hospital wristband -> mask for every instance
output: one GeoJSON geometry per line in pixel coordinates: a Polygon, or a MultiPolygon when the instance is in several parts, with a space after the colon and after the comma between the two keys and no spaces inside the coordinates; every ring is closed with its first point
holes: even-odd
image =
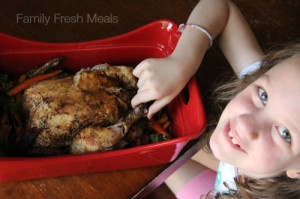
{"type": "Polygon", "coordinates": [[[201,31],[206,34],[209,39],[210,43],[209,42],[209,47],[207,48],[210,48],[213,44],[213,39],[210,33],[205,29],[197,25],[190,24],[184,25],[186,24],[180,24],[178,30],[179,32],[183,32],[187,26],[188,27],[189,27],[197,29],[201,31]]]}

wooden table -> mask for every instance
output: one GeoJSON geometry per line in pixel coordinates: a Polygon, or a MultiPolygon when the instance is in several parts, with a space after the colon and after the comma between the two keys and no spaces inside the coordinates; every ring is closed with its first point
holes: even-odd
{"type": "Polygon", "coordinates": [[[59,198],[61,199],[80,198],[131,198],[136,193],[145,185],[149,182],[161,171],[165,168],[165,164],[161,166],[135,169],[96,173],[52,178],[34,180],[19,182],[0,183],[0,198],[9,198],[13,199],[18,198],[59,198]]]}
{"type": "MultiPolygon", "coordinates": [[[[74,42],[87,41],[105,38],[121,34],[137,28],[158,19],[169,19],[178,24],[185,22],[197,0],[166,0],[162,1],[150,0],[115,0],[107,1],[91,0],[81,1],[67,0],[57,1],[53,0],[45,1],[33,0],[29,2],[14,0],[0,2],[0,31],[18,37],[26,39],[49,42],[74,42]],[[94,16],[95,14],[100,17],[100,21],[87,22],[86,18],[73,21],[67,19],[68,16],[94,16]],[[29,22],[24,20],[24,16],[38,16],[39,20],[29,22]],[[43,21],[43,15],[52,17],[49,22],[43,21]],[[55,20],[53,15],[66,17],[55,20]]],[[[0,198],[73,198],[110,198],[125,199],[130,198],[165,169],[168,164],[158,166],[125,170],[68,176],[19,182],[0,183],[0,198]]],[[[299,1],[287,0],[279,0],[265,1],[255,0],[251,1],[235,0],[249,22],[264,50],[268,49],[271,42],[275,41],[289,41],[300,36],[299,19],[299,1]]],[[[213,47],[207,54],[203,65],[196,75],[205,106],[209,112],[210,104],[207,97],[212,87],[211,81],[216,78],[216,71],[230,70],[225,60],[217,48],[213,47]],[[221,64],[227,66],[221,68],[221,64]]]]}

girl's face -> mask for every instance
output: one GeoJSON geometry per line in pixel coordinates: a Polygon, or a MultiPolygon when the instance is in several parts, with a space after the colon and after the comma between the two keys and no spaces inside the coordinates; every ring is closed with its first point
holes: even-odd
{"type": "Polygon", "coordinates": [[[210,145],[215,156],[220,160],[231,164],[239,168],[240,173],[254,178],[271,177],[279,175],[288,170],[300,171],[300,56],[295,56],[284,61],[275,66],[254,82],[245,89],[233,99],[229,103],[224,110],[217,126],[210,140],[210,145]]]}

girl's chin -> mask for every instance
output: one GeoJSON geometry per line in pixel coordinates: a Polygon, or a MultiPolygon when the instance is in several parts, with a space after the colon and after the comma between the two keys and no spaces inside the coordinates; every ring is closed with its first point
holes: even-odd
{"type": "Polygon", "coordinates": [[[223,157],[222,153],[222,149],[221,145],[218,141],[218,139],[216,139],[212,134],[212,136],[209,142],[210,148],[214,156],[219,160],[221,160],[222,155],[223,157]]]}
{"type": "Polygon", "coordinates": [[[229,154],[228,147],[224,145],[224,138],[216,135],[218,134],[213,134],[210,139],[209,144],[212,152],[216,159],[219,159],[217,160],[228,162],[227,158],[231,156],[233,154],[229,154]],[[223,143],[222,141],[223,139],[223,143]]]}

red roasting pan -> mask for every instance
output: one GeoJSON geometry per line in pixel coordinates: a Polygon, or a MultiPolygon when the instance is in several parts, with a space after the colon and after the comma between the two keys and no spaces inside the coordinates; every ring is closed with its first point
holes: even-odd
{"type": "MultiPolygon", "coordinates": [[[[197,85],[195,78],[194,76],[188,84],[189,99],[185,104],[181,93],[168,105],[168,112],[172,121],[172,132],[175,138],[167,141],[130,148],[110,151],[89,153],[76,155],[67,155],[48,157],[0,157],[0,182],[15,181],[50,177],[79,174],[150,166],[162,164],[170,162],[174,160],[189,140],[196,138],[203,132],[206,124],[204,111],[197,85]]],[[[146,58],[161,58],[170,55],[173,51],[180,36],[177,25],[173,22],[168,20],[159,20],[148,24],[130,32],[114,37],[98,40],[85,42],[65,43],[48,43],[25,40],[0,33],[0,73],[5,73],[15,77],[26,72],[33,67],[38,66],[57,56],[66,56],[67,58],[60,66],[69,69],[75,72],[84,67],[90,67],[100,63],[128,65],[134,66],[146,58]]]]}

